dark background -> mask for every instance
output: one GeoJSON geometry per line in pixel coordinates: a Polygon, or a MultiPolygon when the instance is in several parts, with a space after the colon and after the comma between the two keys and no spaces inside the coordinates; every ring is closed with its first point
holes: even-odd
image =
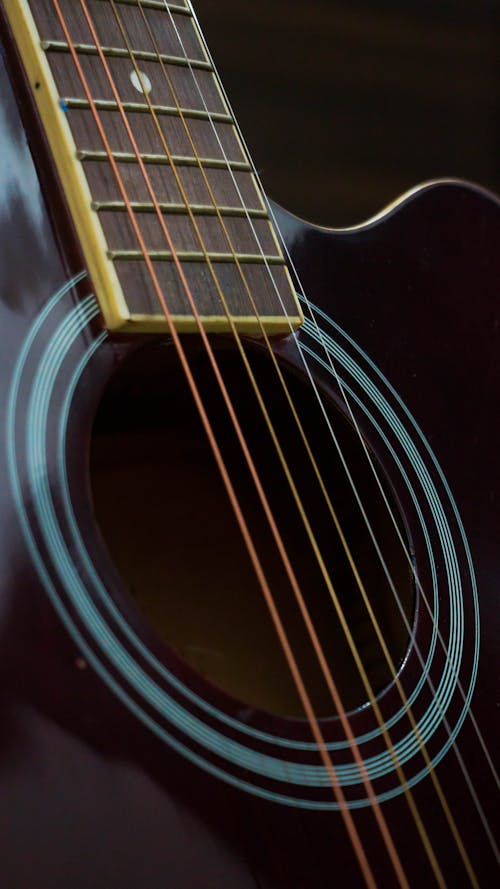
{"type": "Polygon", "coordinates": [[[499,116],[499,0],[252,0],[192,0],[268,195],[299,215],[330,226],[352,225],[375,213],[408,188],[431,178],[449,176],[470,179],[498,192],[500,188],[499,116]]]}

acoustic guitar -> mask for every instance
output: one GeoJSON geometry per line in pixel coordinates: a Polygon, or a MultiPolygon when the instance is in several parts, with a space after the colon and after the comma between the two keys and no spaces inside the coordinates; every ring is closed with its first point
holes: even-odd
{"type": "Polygon", "coordinates": [[[453,181],[432,182],[412,191],[365,225],[339,232],[306,224],[267,200],[188,0],[4,0],[1,16],[1,342],[0,877],[4,889],[324,889],[328,887],[491,887],[497,884],[498,777],[495,770],[498,666],[500,307],[500,202],[479,187],[453,181]]]}

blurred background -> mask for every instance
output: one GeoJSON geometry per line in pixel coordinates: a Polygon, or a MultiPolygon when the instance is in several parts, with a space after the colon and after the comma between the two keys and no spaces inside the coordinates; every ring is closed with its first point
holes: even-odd
{"type": "Polygon", "coordinates": [[[470,179],[500,193],[499,40],[500,0],[233,0],[192,0],[267,193],[286,208],[312,221],[339,227],[357,223],[374,214],[407,189],[430,178],[449,176],[470,179]]]}

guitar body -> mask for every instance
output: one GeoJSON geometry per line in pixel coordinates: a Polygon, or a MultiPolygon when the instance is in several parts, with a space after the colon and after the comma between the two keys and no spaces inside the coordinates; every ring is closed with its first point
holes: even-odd
{"type": "MultiPolygon", "coordinates": [[[[308,889],[362,885],[359,868],[305,722],[240,703],[176,654],[135,604],[104,542],[94,513],[89,466],[93,423],[103,398],[131,360],[141,367],[141,387],[152,390],[158,413],[172,403],[161,397],[167,337],[108,336],[103,330],[84,265],[66,230],[60,196],[29,111],[21,118],[17,101],[25,107],[22,84],[13,85],[2,67],[2,142],[0,307],[1,352],[0,535],[0,853],[2,885],[11,889],[59,889],[188,887],[192,889],[308,889]]],[[[299,388],[308,382],[301,354],[307,355],[313,379],[335,416],[345,414],[337,375],[370,451],[397,504],[430,613],[417,587],[412,619],[413,635],[400,667],[401,682],[426,739],[427,751],[481,886],[494,886],[496,861],[470,787],[492,832],[499,809],[491,773],[469,713],[471,706],[486,748],[495,750],[498,602],[500,323],[498,243],[500,207],[492,197],[472,186],[447,183],[424,186],[374,222],[347,232],[319,230],[273,208],[301,286],[314,308],[303,303],[305,323],[297,335],[303,354],[291,335],[273,340],[274,355],[299,388]],[[446,659],[435,625],[451,654],[446,659]]],[[[434,886],[434,876],[393,766],[387,759],[371,706],[356,706],[350,723],[373,772],[387,822],[412,887],[434,886]]],[[[409,727],[398,715],[402,704],[393,682],[379,694],[379,702],[448,887],[471,885],[418,746],[405,753],[409,727]]],[[[349,779],[350,757],[337,716],[330,714],[320,721],[379,887],[397,886],[361,782],[349,779]]],[[[115,407],[106,420],[109,435],[123,420],[125,384],[118,383],[115,407]]],[[[257,363],[267,373],[262,346],[253,346],[257,363]]],[[[313,392],[300,403],[313,413],[313,392]]],[[[254,640],[255,661],[260,659],[259,639],[254,640]]],[[[222,337],[220,355],[230,350],[222,337]]]]}

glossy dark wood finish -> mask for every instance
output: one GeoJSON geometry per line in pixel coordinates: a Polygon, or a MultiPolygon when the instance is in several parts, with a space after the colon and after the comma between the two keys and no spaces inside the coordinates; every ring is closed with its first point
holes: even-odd
{"type": "MultiPolygon", "coordinates": [[[[237,789],[192,764],[149,730],[110,688],[118,673],[111,666],[105,683],[91,660],[102,655],[71,603],[50,554],[37,508],[38,485],[49,484],[56,518],[64,518],[56,426],[67,391],[67,381],[101,329],[94,318],[75,339],[52,394],[50,418],[46,433],[47,463],[33,483],[28,467],[27,419],[41,358],[56,339],[70,312],[88,296],[89,284],[84,280],[53,308],[28,355],[19,391],[14,436],[22,503],[16,502],[8,458],[13,444],[2,431],[0,475],[8,481],[1,493],[0,726],[0,845],[3,883],[16,888],[153,887],[313,889],[317,887],[361,885],[358,867],[337,812],[307,811],[267,801],[237,789]],[[21,526],[23,513],[32,531],[34,544],[83,639],[83,648],[67,631],[49,601],[21,526]]],[[[481,616],[481,655],[472,707],[489,749],[494,750],[495,669],[496,665],[499,503],[499,329],[498,203],[475,188],[453,184],[426,188],[376,224],[344,234],[315,229],[277,210],[280,225],[307,296],[352,336],[391,381],[427,436],[453,491],[470,543],[478,582],[481,616]]],[[[34,133],[36,172],[21,121],[6,73],[2,69],[2,155],[11,159],[11,174],[1,193],[1,288],[2,371],[0,381],[2,412],[8,413],[14,370],[26,338],[51,295],[82,268],[74,243],[63,236],[62,212],[34,133]]],[[[187,687],[247,726],[305,741],[310,736],[305,724],[250,710],[208,684],[174,656],[144,620],[123,588],[96,528],[89,491],[88,448],[94,414],[107,382],[138,342],[118,338],[104,340],[82,374],[73,398],[65,450],[71,500],[88,552],[117,609],[147,647],[187,687]]],[[[495,861],[453,752],[449,751],[436,769],[482,886],[495,885],[495,861]]],[[[470,885],[427,778],[416,785],[413,792],[450,888],[470,885]]],[[[404,799],[398,796],[383,807],[412,887],[435,884],[404,799]]],[[[490,825],[495,828],[498,801],[472,725],[467,718],[457,740],[490,825]]],[[[355,819],[380,887],[397,885],[369,810],[355,811],[355,819]]],[[[428,580],[422,538],[413,522],[415,510],[382,448],[379,454],[410,525],[424,588],[428,580]]],[[[279,358],[299,376],[304,373],[291,341],[285,338],[274,345],[279,358]]],[[[414,687],[419,665],[412,649],[401,674],[407,693],[414,687]]],[[[351,716],[356,733],[375,726],[370,707],[351,716]]],[[[430,626],[421,606],[417,626],[417,644],[427,648],[430,626]]],[[[341,738],[337,720],[325,720],[324,730],[329,741],[341,738]]],[[[334,400],[337,396],[329,375],[316,370],[317,379],[334,400]]],[[[379,699],[385,714],[395,709],[394,687],[379,699]]],[[[381,446],[368,423],[359,417],[374,451],[381,446]]],[[[71,554],[83,579],[89,573],[76,550],[71,554]]],[[[465,591],[466,628],[471,628],[470,590],[465,591]]],[[[277,781],[263,778],[261,786],[277,791],[277,781]]],[[[181,730],[168,726],[173,740],[183,741],[181,730]]],[[[220,767],[222,759],[212,752],[205,760],[220,767]]],[[[314,755],[297,753],[297,758],[315,764],[314,755]]],[[[249,781],[253,776],[239,766],[237,776],[249,781]]],[[[465,659],[470,661],[470,635],[465,642],[465,659]]],[[[254,742],[254,748],[268,752],[268,743],[254,742]]],[[[319,791],[302,791],[311,799],[322,797],[319,791]]]]}

